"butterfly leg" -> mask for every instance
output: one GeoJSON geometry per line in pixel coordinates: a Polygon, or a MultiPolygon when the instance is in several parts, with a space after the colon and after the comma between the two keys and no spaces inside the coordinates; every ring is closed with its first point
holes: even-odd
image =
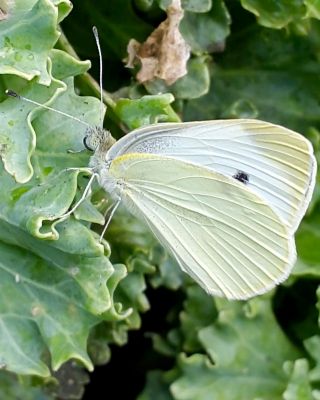
{"type": "Polygon", "coordinates": [[[88,195],[90,191],[92,184],[94,180],[98,175],[99,174],[93,173],[92,174],[89,180],[81,197],[69,211],[62,215],[59,219],[60,223],[62,221],[74,213],[74,212],[81,204],[86,198],[88,195]]]}
{"type": "Polygon", "coordinates": [[[119,206],[121,201],[121,197],[119,197],[116,203],[110,206],[107,210],[106,214],[111,210],[110,214],[109,215],[108,219],[107,219],[102,232],[100,236],[100,237],[99,241],[101,242],[106,231],[112,219],[114,214],[119,206]]]}

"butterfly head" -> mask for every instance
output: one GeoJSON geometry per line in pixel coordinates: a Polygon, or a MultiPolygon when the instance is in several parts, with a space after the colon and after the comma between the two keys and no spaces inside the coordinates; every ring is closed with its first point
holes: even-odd
{"type": "Polygon", "coordinates": [[[94,126],[88,128],[84,137],[83,142],[84,146],[90,151],[102,153],[106,153],[109,149],[115,142],[115,140],[112,136],[110,132],[98,126],[94,126]]]}
{"type": "Polygon", "coordinates": [[[108,151],[115,142],[115,140],[112,136],[110,132],[98,126],[94,126],[87,129],[86,134],[83,140],[84,145],[86,148],[94,153],[90,159],[89,166],[100,176],[106,168],[106,157],[108,151]]]}

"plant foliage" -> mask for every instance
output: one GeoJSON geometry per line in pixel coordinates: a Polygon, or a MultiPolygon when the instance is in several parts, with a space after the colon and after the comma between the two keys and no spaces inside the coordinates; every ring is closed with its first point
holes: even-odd
{"type": "Polygon", "coordinates": [[[68,219],[58,220],[79,197],[87,182],[87,167],[90,154],[82,149],[86,125],[15,98],[4,96],[7,87],[28,98],[67,113],[91,125],[100,124],[100,110],[96,67],[88,73],[91,58],[98,65],[91,26],[98,26],[104,58],[106,125],[117,138],[132,129],[155,122],[225,118],[258,118],[281,124],[302,133],[313,142],[317,158],[320,159],[320,2],[309,0],[182,0],[184,15],[180,29],[191,50],[187,74],[171,86],[159,79],[139,85],[135,78],[137,70],[125,70],[126,47],[131,38],[143,42],[166,16],[165,11],[171,0],[110,0],[103,2],[56,0],[1,0],[0,8],[0,255],[0,398],[19,399],[81,398],[88,376],[83,372],[110,361],[110,344],[126,345],[128,330],[141,329],[141,315],[151,307],[145,292],[147,285],[156,293],[160,285],[171,291],[180,291],[184,301],[170,305],[168,331],[152,332],[153,348],[172,362],[172,369],[146,371],[146,384],[138,400],[276,399],[295,400],[320,399],[320,333],[319,329],[320,289],[320,188],[318,182],[311,206],[297,233],[298,261],[288,282],[270,294],[245,302],[230,302],[209,297],[182,273],[141,223],[122,210],[117,213],[102,244],[98,240],[109,198],[98,186],[94,186],[90,198],[68,219]]]}

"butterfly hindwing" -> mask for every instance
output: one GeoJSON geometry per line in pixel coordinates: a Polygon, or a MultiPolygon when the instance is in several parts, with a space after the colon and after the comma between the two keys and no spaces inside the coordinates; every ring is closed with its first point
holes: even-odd
{"type": "Polygon", "coordinates": [[[109,176],[120,184],[116,185],[120,192],[123,202],[132,210],[146,221],[150,228],[160,241],[175,257],[183,270],[191,276],[209,293],[233,299],[244,299],[264,292],[286,278],[295,260],[295,245],[287,226],[273,209],[260,197],[237,180],[202,167],[171,158],[145,154],[128,154],[115,158],[110,165],[109,176]]]}

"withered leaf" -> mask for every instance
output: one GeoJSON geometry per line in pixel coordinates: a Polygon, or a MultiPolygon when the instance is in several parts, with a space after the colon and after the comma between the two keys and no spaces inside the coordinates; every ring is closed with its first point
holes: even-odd
{"type": "Polygon", "coordinates": [[[179,30],[179,26],[184,14],[180,0],[173,0],[167,11],[167,17],[151,34],[144,43],[141,44],[134,39],[130,40],[127,47],[128,57],[126,67],[132,68],[138,59],[142,65],[136,77],[140,83],[153,80],[157,78],[163,79],[169,86],[187,73],[187,62],[190,56],[190,47],[183,38],[179,30]]]}
{"type": "Polygon", "coordinates": [[[0,21],[3,20],[7,19],[9,14],[9,10],[11,9],[13,5],[13,1],[11,0],[0,0],[0,21]]]}

